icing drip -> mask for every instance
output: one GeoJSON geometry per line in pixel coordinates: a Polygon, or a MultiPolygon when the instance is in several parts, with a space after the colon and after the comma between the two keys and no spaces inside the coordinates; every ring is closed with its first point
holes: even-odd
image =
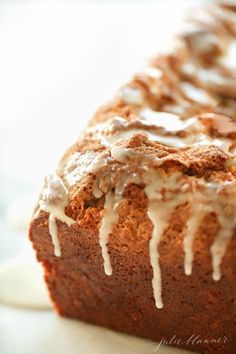
{"type": "MultiPolygon", "coordinates": [[[[221,278],[221,263],[227,249],[227,247],[233,234],[234,228],[235,228],[235,224],[232,225],[231,222],[228,226],[225,222],[227,220],[223,220],[225,224],[221,223],[221,228],[211,248],[212,257],[213,277],[214,281],[219,281],[221,278]]],[[[220,215],[218,215],[219,219],[221,219],[220,215]]]]}
{"type": "Polygon", "coordinates": [[[68,198],[67,191],[63,182],[61,178],[54,174],[49,176],[45,180],[45,187],[41,195],[39,202],[39,207],[40,207],[39,211],[43,210],[49,213],[48,226],[49,224],[49,232],[52,238],[52,242],[54,247],[54,252],[55,256],[60,257],[61,255],[61,250],[60,243],[58,238],[57,225],[57,219],[65,223],[69,226],[76,222],[71,218],[66,215],[64,211],[65,208],[68,204],[68,198]]]}
{"type": "Polygon", "coordinates": [[[162,178],[154,171],[149,178],[149,181],[146,186],[144,190],[149,200],[148,205],[148,209],[147,213],[149,218],[153,225],[153,229],[151,237],[149,244],[150,262],[153,270],[153,277],[152,281],[153,291],[156,307],[160,309],[163,308],[162,296],[161,277],[161,271],[159,262],[159,258],[158,245],[168,223],[175,208],[181,201],[180,195],[176,199],[176,193],[171,194],[171,189],[176,188],[176,179],[178,175],[173,176],[167,180],[162,178]],[[162,193],[163,187],[168,188],[168,195],[166,198],[162,193]]]}
{"type": "Polygon", "coordinates": [[[104,214],[101,223],[99,231],[99,243],[102,251],[102,255],[104,263],[104,270],[107,275],[112,275],[112,269],[107,243],[108,245],[108,238],[112,231],[113,227],[118,221],[118,208],[121,201],[124,188],[121,184],[114,192],[109,192],[106,194],[104,206],[104,214]]]}
{"type": "Polygon", "coordinates": [[[200,208],[198,207],[193,207],[191,210],[191,215],[187,222],[187,231],[184,238],[184,243],[183,243],[185,255],[184,264],[185,275],[191,275],[192,273],[193,253],[193,249],[192,251],[194,237],[197,231],[199,226],[199,222],[201,213],[200,214],[198,213],[200,208]]]}
{"type": "Polygon", "coordinates": [[[214,184],[213,187],[215,198],[213,207],[218,218],[220,224],[220,228],[219,232],[214,241],[211,247],[212,260],[213,274],[213,278],[216,282],[221,279],[221,268],[220,268],[222,260],[226,252],[229,243],[233,235],[234,231],[236,227],[236,214],[235,216],[236,204],[235,198],[236,196],[236,185],[235,180],[231,182],[225,182],[225,184],[217,189],[214,184]]]}
{"type": "Polygon", "coordinates": [[[54,246],[54,252],[55,256],[60,257],[61,255],[61,249],[60,244],[57,233],[57,229],[56,218],[54,213],[50,213],[48,221],[49,223],[49,232],[52,238],[52,242],[54,246]]]}
{"type": "Polygon", "coordinates": [[[154,202],[149,202],[148,211],[148,216],[151,221],[153,225],[153,229],[151,239],[149,245],[150,261],[153,271],[153,277],[152,281],[153,291],[156,307],[160,309],[163,308],[163,305],[161,293],[161,271],[159,263],[159,254],[157,248],[158,244],[167,224],[168,220],[166,217],[166,213],[164,213],[159,209],[154,202]]]}
{"type": "Polygon", "coordinates": [[[193,252],[193,244],[194,238],[199,227],[201,221],[206,214],[212,210],[208,208],[211,201],[207,200],[204,194],[200,192],[197,188],[197,183],[191,183],[189,188],[192,188],[192,193],[189,194],[190,211],[186,226],[187,226],[183,242],[184,251],[185,255],[184,262],[184,269],[186,275],[192,275],[192,266],[194,257],[193,252]]]}
{"type": "Polygon", "coordinates": [[[206,183],[199,185],[195,184],[195,189],[192,195],[193,200],[189,218],[187,222],[187,231],[184,240],[185,262],[185,272],[188,276],[192,273],[193,253],[193,249],[192,251],[194,237],[200,225],[200,223],[204,216],[211,212],[215,213],[220,224],[220,229],[211,247],[213,275],[212,276],[215,281],[221,280],[221,273],[220,266],[235,228],[236,224],[235,208],[236,204],[233,197],[231,200],[227,199],[227,205],[225,205],[225,197],[227,193],[233,196],[236,192],[235,186],[235,182],[226,182],[222,184],[220,183],[206,183]],[[200,186],[200,190],[196,189],[200,186]]]}

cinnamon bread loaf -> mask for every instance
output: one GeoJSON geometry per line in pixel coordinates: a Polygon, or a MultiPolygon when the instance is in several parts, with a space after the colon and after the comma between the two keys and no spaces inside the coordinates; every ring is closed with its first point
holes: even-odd
{"type": "Polygon", "coordinates": [[[44,267],[46,280],[55,309],[61,315],[76,318],[116,330],[158,341],[166,341],[188,350],[203,353],[236,353],[236,158],[236,5],[210,4],[190,14],[185,28],[177,37],[171,51],[157,56],[151,60],[148,67],[135,75],[130,82],[123,86],[113,100],[99,109],[77,141],[64,155],[55,174],[47,176],[30,228],[30,237],[38,259],[44,267]],[[179,341],[171,341],[175,335],[179,341]]]}

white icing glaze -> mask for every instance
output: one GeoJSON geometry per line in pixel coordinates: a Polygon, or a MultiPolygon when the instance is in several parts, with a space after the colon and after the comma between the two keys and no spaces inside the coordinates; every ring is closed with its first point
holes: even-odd
{"type": "Polygon", "coordinates": [[[162,296],[161,275],[161,271],[159,263],[159,258],[158,245],[161,238],[167,226],[173,212],[177,205],[181,204],[181,194],[177,195],[174,192],[172,195],[172,190],[175,190],[176,186],[176,180],[180,175],[174,175],[170,178],[166,180],[162,178],[154,171],[153,171],[148,178],[148,182],[144,190],[149,200],[147,213],[149,218],[153,225],[153,229],[151,239],[149,245],[150,262],[153,270],[153,277],[152,281],[153,291],[156,307],[160,309],[163,308],[162,296]],[[168,196],[165,201],[163,200],[162,189],[165,187],[168,191],[168,196]]]}
{"type": "Polygon", "coordinates": [[[162,210],[157,207],[156,203],[149,202],[148,210],[147,214],[153,225],[152,236],[149,245],[150,262],[153,270],[153,277],[152,281],[153,291],[156,307],[160,309],[163,308],[162,296],[161,295],[162,291],[161,286],[161,271],[159,263],[159,254],[157,248],[158,248],[158,244],[163,233],[166,227],[168,220],[166,217],[166,213],[162,210]]]}
{"type": "Polygon", "coordinates": [[[171,159],[168,155],[164,157],[160,158],[150,155],[146,155],[140,152],[140,153],[132,149],[130,149],[120,146],[113,146],[111,149],[111,155],[115,161],[122,163],[127,163],[132,162],[133,159],[139,159],[142,163],[143,168],[147,167],[146,168],[146,172],[148,169],[148,163],[153,162],[151,163],[155,166],[159,166],[165,161],[171,159]],[[143,160],[144,155],[146,159],[146,161],[143,161],[143,160]]]}
{"type": "Polygon", "coordinates": [[[204,90],[197,87],[190,83],[186,82],[182,82],[181,85],[181,87],[186,95],[186,96],[195,101],[202,104],[213,106],[217,104],[217,100],[215,99],[211,96],[205,91],[204,90]]]}
{"type": "MultiPolygon", "coordinates": [[[[118,142],[132,138],[136,134],[143,134],[151,141],[155,141],[168,146],[179,148],[186,147],[192,145],[215,145],[227,154],[233,143],[232,139],[226,138],[214,138],[205,133],[205,127],[197,117],[193,117],[185,120],[182,120],[176,115],[164,112],[157,112],[150,109],[146,109],[140,112],[141,119],[138,122],[138,126],[134,128],[134,122],[129,122],[121,117],[113,117],[108,122],[98,124],[88,130],[89,134],[94,133],[99,139],[103,145],[112,149],[118,142]],[[177,136],[176,134],[184,130],[188,135],[185,137],[177,136]]],[[[72,155],[72,159],[75,159],[75,166],[77,167],[72,168],[73,165],[71,161],[68,162],[70,169],[68,174],[65,178],[69,184],[75,183],[77,180],[81,179],[81,176],[89,172],[93,172],[104,163],[100,154],[94,152],[82,153],[84,154],[78,153],[72,155]]]]}
{"type": "Polygon", "coordinates": [[[231,147],[233,143],[231,139],[225,138],[217,139],[219,138],[211,138],[211,137],[204,134],[199,134],[197,142],[193,143],[193,145],[214,145],[226,153],[229,153],[231,147]]]}
{"type": "Polygon", "coordinates": [[[198,74],[200,81],[204,84],[208,85],[208,84],[212,85],[221,86],[225,84],[226,82],[226,80],[232,81],[231,79],[227,79],[218,73],[216,70],[212,69],[208,69],[208,70],[202,68],[198,70],[198,74]]]}
{"type": "Polygon", "coordinates": [[[137,155],[130,149],[119,146],[115,146],[111,148],[111,155],[115,161],[123,163],[127,162],[127,160],[132,158],[133,154],[137,155]]]}
{"type": "Polygon", "coordinates": [[[141,121],[142,121],[144,125],[148,126],[149,125],[153,125],[157,127],[162,127],[166,133],[176,133],[184,129],[185,124],[183,120],[178,116],[174,114],[163,112],[159,112],[152,110],[148,108],[144,108],[140,113],[141,121]]]}
{"type": "Polygon", "coordinates": [[[227,134],[234,133],[236,132],[236,122],[233,121],[232,118],[225,116],[217,114],[210,113],[206,113],[202,115],[201,114],[201,119],[207,119],[211,121],[212,123],[213,128],[218,131],[219,134],[223,135],[227,134]]]}
{"type": "Polygon", "coordinates": [[[189,218],[187,224],[187,232],[184,239],[185,261],[185,273],[189,275],[192,273],[193,252],[192,250],[193,240],[202,219],[207,214],[212,212],[216,214],[220,224],[220,229],[211,247],[213,275],[213,279],[217,281],[221,278],[221,273],[220,266],[225,253],[234,231],[236,224],[236,217],[234,212],[236,205],[234,198],[236,192],[236,188],[235,182],[206,183],[199,185],[203,189],[200,191],[195,189],[192,196],[193,200],[189,218]],[[231,194],[232,199],[227,198],[227,203],[226,205],[225,193],[231,194]]]}
{"type": "Polygon", "coordinates": [[[198,213],[199,209],[192,208],[191,211],[191,215],[187,222],[187,231],[185,236],[184,239],[183,245],[185,254],[184,265],[185,274],[187,275],[191,275],[192,273],[193,253],[193,249],[192,251],[194,237],[196,233],[199,226],[199,220],[200,218],[198,213]]]}
{"type": "Polygon", "coordinates": [[[160,69],[153,67],[146,67],[142,69],[141,74],[143,73],[147,75],[149,77],[156,80],[159,79],[161,79],[163,75],[162,71],[160,69]]]}
{"type": "Polygon", "coordinates": [[[219,62],[225,66],[228,67],[235,69],[236,67],[236,40],[232,40],[229,45],[228,48],[228,49],[225,54],[219,58],[219,62]]]}
{"type": "Polygon", "coordinates": [[[216,68],[212,67],[208,69],[201,67],[197,67],[192,63],[187,63],[182,66],[182,72],[187,75],[191,77],[193,80],[198,82],[198,84],[208,91],[215,93],[222,93],[228,90],[234,92],[233,97],[235,96],[236,88],[236,81],[234,77],[230,77],[225,75],[218,70],[216,68]]]}
{"type": "Polygon", "coordinates": [[[125,130],[118,132],[114,135],[106,136],[101,135],[101,142],[106,146],[111,146],[123,140],[127,140],[129,139],[136,134],[141,133],[146,134],[146,136],[148,136],[148,132],[147,134],[143,129],[133,128],[134,129],[130,128],[132,129],[125,130]]]}
{"type": "Polygon", "coordinates": [[[192,192],[188,196],[188,200],[190,205],[190,209],[189,216],[187,222],[187,228],[184,237],[183,244],[185,256],[184,261],[184,269],[186,275],[192,275],[193,254],[193,244],[194,238],[198,229],[200,225],[201,221],[206,214],[212,210],[209,207],[210,200],[207,200],[206,195],[202,193],[196,188],[197,184],[193,182],[191,185],[192,192]]]}
{"type": "Polygon", "coordinates": [[[54,246],[54,252],[55,256],[60,257],[61,255],[61,250],[60,243],[58,238],[57,229],[56,219],[55,214],[51,212],[49,215],[48,224],[49,222],[49,232],[52,238],[52,242],[54,246]]]}
{"type": "Polygon", "coordinates": [[[213,274],[213,278],[216,282],[221,279],[221,268],[220,268],[222,260],[226,252],[229,243],[233,235],[234,231],[236,227],[236,216],[235,212],[236,208],[236,184],[235,180],[230,182],[225,182],[222,186],[211,185],[214,195],[214,202],[212,205],[217,216],[220,224],[220,228],[219,232],[214,241],[211,247],[212,259],[213,274]]]}
{"type": "Polygon", "coordinates": [[[96,179],[93,184],[92,189],[93,194],[95,197],[96,198],[101,198],[103,194],[103,193],[99,187],[98,184],[98,180],[96,179]]]}
{"type": "MultiPolygon", "coordinates": [[[[227,220],[223,219],[224,225],[222,222],[221,224],[221,228],[211,248],[212,257],[213,277],[214,281],[219,281],[221,278],[221,263],[227,249],[227,247],[230,241],[235,227],[235,223],[232,225],[230,222],[228,226],[227,224],[227,220]]],[[[217,218],[221,219],[221,215],[219,213],[217,218]]]]}
{"type": "Polygon", "coordinates": [[[104,206],[104,215],[101,221],[101,223],[99,231],[99,243],[102,251],[102,255],[104,263],[104,270],[107,275],[111,275],[112,273],[112,269],[107,243],[108,245],[108,239],[114,225],[117,221],[118,219],[118,215],[117,211],[119,204],[120,201],[122,197],[122,194],[116,192],[118,191],[116,189],[115,193],[111,192],[109,192],[106,194],[104,206]]]}
{"type": "Polygon", "coordinates": [[[141,90],[137,88],[127,86],[125,87],[124,87],[120,90],[119,95],[126,103],[134,105],[140,105],[143,103],[144,99],[143,95],[141,90]]]}
{"type": "MultiPolygon", "coordinates": [[[[92,133],[96,134],[104,146],[111,147],[120,141],[129,139],[136,134],[145,134],[150,140],[157,141],[163,144],[174,147],[182,147],[186,146],[184,140],[176,136],[164,135],[170,133],[178,132],[185,129],[189,129],[190,126],[196,125],[197,120],[194,118],[185,124],[178,116],[163,112],[157,112],[150,110],[144,110],[142,118],[138,122],[138,127],[134,128],[132,123],[127,122],[124,118],[115,116],[105,123],[100,123],[89,129],[87,133],[92,133]],[[175,118],[176,126],[172,128],[171,119],[175,118]],[[170,130],[166,130],[168,126],[170,130]]],[[[95,165],[96,162],[96,155],[92,160],[95,165]]]]}
{"type": "Polygon", "coordinates": [[[205,32],[201,32],[194,36],[193,37],[193,43],[196,50],[202,53],[209,53],[215,46],[220,47],[221,47],[221,44],[219,40],[219,37],[212,33],[205,32]]]}
{"type": "Polygon", "coordinates": [[[121,179],[119,185],[116,187],[114,192],[112,191],[108,192],[105,197],[104,209],[99,230],[99,243],[101,248],[104,265],[104,270],[107,275],[112,275],[112,268],[107,244],[108,244],[109,235],[112,233],[113,226],[118,222],[118,211],[121,200],[122,202],[122,197],[125,187],[130,183],[139,183],[140,179],[136,174],[124,174],[121,179]]]}
{"type": "Polygon", "coordinates": [[[101,157],[101,153],[93,152],[95,151],[87,151],[82,153],[80,152],[76,152],[70,156],[68,160],[67,159],[64,168],[64,174],[63,178],[69,186],[71,186],[75,184],[81,180],[84,176],[97,170],[103,163],[104,165],[104,161],[101,157]]]}
{"type": "Polygon", "coordinates": [[[134,129],[125,130],[120,132],[115,135],[109,136],[102,136],[101,139],[102,144],[106,146],[110,146],[118,142],[123,140],[127,140],[131,138],[136,134],[140,134],[140,133],[147,136],[151,141],[156,141],[162,144],[173,147],[182,147],[186,146],[186,145],[182,139],[174,136],[166,136],[158,135],[155,131],[149,130],[148,131],[143,128],[132,128],[134,129]]]}
{"type": "Polygon", "coordinates": [[[49,232],[51,236],[54,247],[54,252],[55,256],[60,257],[61,255],[61,249],[57,231],[57,219],[65,223],[69,226],[76,222],[71,218],[66,215],[64,211],[65,208],[68,204],[68,197],[67,190],[61,178],[60,178],[55,174],[53,175],[49,175],[45,180],[45,188],[44,188],[39,201],[39,211],[42,210],[49,212],[49,221],[48,219],[49,227],[49,232]]]}

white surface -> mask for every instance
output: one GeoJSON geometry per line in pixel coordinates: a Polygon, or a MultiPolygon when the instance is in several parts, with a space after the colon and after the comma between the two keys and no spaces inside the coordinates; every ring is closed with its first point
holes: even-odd
{"type": "Polygon", "coordinates": [[[34,258],[27,255],[22,255],[21,257],[13,258],[0,264],[0,303],[15,307],[36,309],[37,310],[50,309],[52,308],[45,282],[43,280],[43,268],[34,258]]]}
{"type": "MultiPolygon", "coordinates": [[[[19,198],[38,189],[45,175],[52,172],[60,155],[71,144],[78,134],[85,126],[88,119],[101,103],[106,102],[120,85],[124,83],[136,69],[144,65],[145,59],[157,50],[164,47],[171,32],[175,29],[186,3],[179,1],[89,1],[85,2],[65,1],[56,2],[4,1],[0,3],[0,134],[0,261],[31,248],[27,238],[27,231],[22,220],[28,218],[28,212],[24,202],[16,202],[19,198]],[[10,225],[17,226],[15,230],[10,225]]],[[[156,344],[148,342],[77,322],[58,318],[53,312],[34,311],[0,306],[0,354],[87,354],[125,353],[145,354],[155,352],[156,344]]],[[[27,291],[28,282],[26,287],[14,271],[11,276],[16,278],[15,286],[20,286],[27,291]]],[[[158,349],[158,353],[176,353],[173,349],[158,349]]],[[[14,294],[16,300],[20,292],[14,294]]]]}
{"type": "Polygon", "coordinates": [[[10,225],[18,230],[25,232],[31,220],[32,216],[32,212],[36,204],[39,195],[38,191],[36,191],[31,193],[27,194],[20,198],[15,200],[14,202],[9,205],[7,210],[6,213],[6,219],[9,225],[10,225]]]}
{"type": "Polygon", "coordinates": [[[6,320],[0,322],[0,331],[1,335],[0,350],[2,354],[75,354],[143,354],[151,354],[155,353],[162,354],[178,354],[187,352],[163,346],[157,350],[158,344],[156,343],[110,331],[104,328],[94,326],[77,321],[59,318],[57,315],[51,312],[38,312],[26,311],[18,309],[5,308],[0,306],[0,318],[6,320]]]}

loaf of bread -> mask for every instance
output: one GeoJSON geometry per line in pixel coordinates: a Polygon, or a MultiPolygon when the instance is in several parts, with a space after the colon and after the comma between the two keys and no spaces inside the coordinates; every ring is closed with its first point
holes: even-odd
{"type": "Polygon", "coordinates": [[[46,280],[55,309],[60,315],[76,318],[119,331],[170,344],[202,353],[236,353],[236,158],[236,5],[209,4],[190,14],[185,27],[177,36],[171,50],[154,57],[147,68],[136,74],[117,94],[109,103],[98,110],[90,122],[88,127],[62,158],[57,171],[46,178],[30,227],[30,237],[38,259],[44,267],[46,280]]]}

